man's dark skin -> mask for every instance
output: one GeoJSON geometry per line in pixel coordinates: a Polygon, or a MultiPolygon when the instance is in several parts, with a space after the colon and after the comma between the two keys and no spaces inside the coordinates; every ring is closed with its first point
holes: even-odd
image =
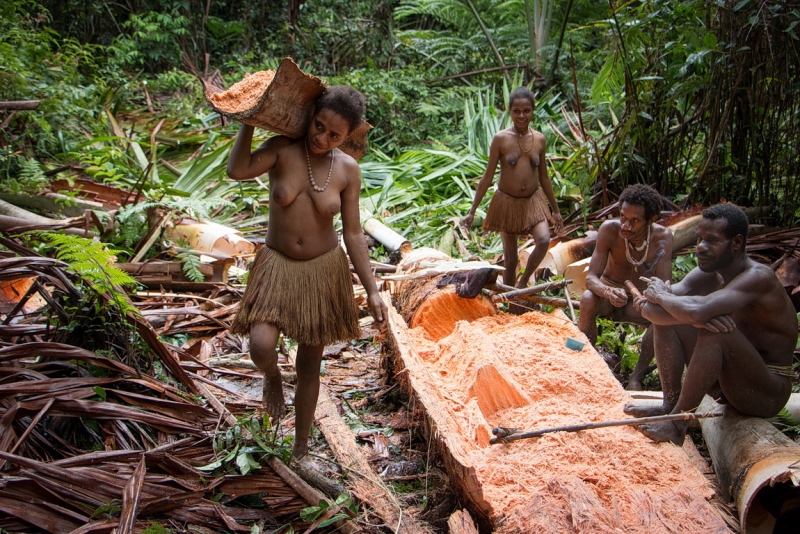
{"type": "MultiPolygon", "coordinates": [[[[610,317],[614,320],[646,324],[636,304],[621,286],[629,279],[642,291],[646,285],[640,278],[644,276],[654,276],[665,281],[671,280],[672,233],[666,228],[655,223],[659,214],[654,215],[649,219],[645,219],[645,207],[640,204],[623,202],[620,208],[620,218],[604,222],[598,232],[596,246],[591,258],[586,279],[586,290],[581,298],[579,326],[592,344],[596,343],[598,333],[596,323],[596,316],[610,317]],[[629,251],[637,261],[647,252],[647,257],[642,265],[636,267],[627,260],[625,238],[632,246],[642,246],[647,236],[650,227],[650,246],[645,252],[629,251]],[[613,284],[608,285],[603,279],[613,284]]],[[[642,341],[640,358],[631,374],[628,389],[642,390],[641,381],[653,357],[652,330],[648,329],[642,341]]]]}
{"type": "MultiPolygon", "coordinates": [[[[786,403],[791,392],[791,380],[772,371],[767,366],[791,366],[798,333],[798,324],[794,308],[784,289],[771,269],[750,259],[745,250],[746,236],[741,234],[726,238],[726,229],[729,222],[726,218],[706,218],[705,213],[697,232],[697,248],[698,267],[673,287],[658,279],[652,279],[643,296],[643,316],[651,321],[655,327],[656,357],[664,393],[664,406],[651,408],[628,405],[624,410],[631,415],[642,416],[688,412],[696,409],[706,393],[717,397],[743,414],[760,417],[773,417],[786,403]],[[681,377],[685,366],[687,371],[681,388],[681,377]]],[[[638,426],[642,432],[655,441],[669,441],[681,445],[689,422],[666,422],[638,426]]]]}

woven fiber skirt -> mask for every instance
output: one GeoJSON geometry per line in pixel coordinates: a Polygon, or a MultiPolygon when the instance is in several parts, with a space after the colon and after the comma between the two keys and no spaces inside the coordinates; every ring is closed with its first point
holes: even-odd
{"type": "Polygon", "coordinates": [[[482,228],[486,231],[504,232],[509,234],[524,235],[529,234],[537,224],[544,220],[551,221],[552,215],[544,192],[540,188],[528,197],[520,198],[509,195],[499,190],[495,192],[490,202],[482,228]]]}
{"type": "Polygon", "coordinates": [[[251,327],[261,323],[276,324],[283,334],[303,345],[326,345],[341,340],[349,340],[359,337],[358,310],[354,300],[353,286],[346,252],[338,246],[328,252],[311,260],[295,260],[266,247],[259,251],[249,274],[247,287],[231,327],[232,332],[245,335],[249,334],[251,327]]]}

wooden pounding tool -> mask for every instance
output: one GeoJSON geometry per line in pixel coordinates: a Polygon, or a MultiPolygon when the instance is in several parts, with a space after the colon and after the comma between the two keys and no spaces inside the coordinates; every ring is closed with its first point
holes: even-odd
{"type": "Polygon", "coordinates": [[[650,423],[674,421],[690,421],[704,418],[719,417],[724,415],[724,411],[701,413],[683,413],[609,421],[604,421],[548,428],[533,431],[519,432],[516,428],[498,427],[493,428],[492,432],[495,437],[490,439],[490,444],[505,443],[522,439],[539,437],[547,433],[560,432],[575,432],[584,430],[617,426],[637,426],[650,423]]]}
{"type": "Polygon", "coordinates": [[[642,297],[642,293],[640,291],[634,284],[631,280],[626,280],[624,283],[625,286],[635,298],[639,298],[642,297]]]}

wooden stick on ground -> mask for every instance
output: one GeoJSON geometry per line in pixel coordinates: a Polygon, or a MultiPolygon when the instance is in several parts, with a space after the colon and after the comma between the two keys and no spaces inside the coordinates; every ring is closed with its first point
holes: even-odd
{"type": "Polygon", "coordinates": [[[431,533],[431,528],[408,516],[404,516],[402,506],[372,469],[357,443],[352,431],[343,420],[327,388],[321,384],[316,412],[316,422],[342,468],[349,473],[346,482],[348,487],[361,501],[365,503],[396,533],[418,534],[431,533]]]}
{"type": "MultiPolygon", "coordinates": [[[[278,476],[282,479],[308,503],[313,506],[317,506],[321,502],[330,502],[322,492],[309,485],[294,472],[277,458],[273,456],[269,458],[268,463],[278,476]]],[[[334,524],[346,534],[356,532],[356,528],[349,521],[339,520],[334,524]]]]}
{"type": "Polygon", "coordinates": [[[618,426],[637,426],[652,423],[674,421],[690,421],[704,418],[719,417],[725,414],[723,410],[703,413],[685,413],[627,419],[621,420],[596,422],[549,428],[534,431],[518,432],[515,428],[495,427],[491,432],[496,436],[490,439],[490,444],[504,443],[517,440],[538,437],[547,433],[558,432],[575,432],[584,430],[618,426]]]}

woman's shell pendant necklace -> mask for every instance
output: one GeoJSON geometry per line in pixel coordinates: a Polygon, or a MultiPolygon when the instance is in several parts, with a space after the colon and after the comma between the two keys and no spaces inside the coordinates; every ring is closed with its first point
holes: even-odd
{"type": "MultiPolygon", "coordinates": [[[[522,147],[521,139],[522,139],[523,134],[517,132],[518,136],[517,140],[519,148],[523,153],[524,154],[529,152],[532,150],[534,142],[533,141],[533,137],[532,139],[530,147],[526,150],[522,147]]],[[[527,135],[531,130],[530,126],[528,126],[528,128],[524,135],[527,136],[527,135]]]]}
{"type": "Polygon", "coordinates": [[[313,188],[316,192],[321,192],[325,191],[330,181],[332,175],[332,171],[334,160],[334,150],[330,150],[331,158],[330,165],[326,180],[324,185],[320,187],[315,181],[313,176],[308,147],[307,144],[307,140],[304,140],[305,151],[309,178],[313,188]]]}
{"type": "Polygon", "coordinates": [[[643,244],[638,247],[631,244],[628,240],[623,237],[626,247],[626,257],[629,263],[630,263],[635,267],[642,265],[645,261],[648,255],[649,247],[649,240],[650,236],[651,226],[648,226],[647,231],[647,235],[645,240],[643,244]],[[630,249],[632,248],[638,252],[642,251],[644,248],[644,252],[640,260],[633,260],[630,249]]]}

